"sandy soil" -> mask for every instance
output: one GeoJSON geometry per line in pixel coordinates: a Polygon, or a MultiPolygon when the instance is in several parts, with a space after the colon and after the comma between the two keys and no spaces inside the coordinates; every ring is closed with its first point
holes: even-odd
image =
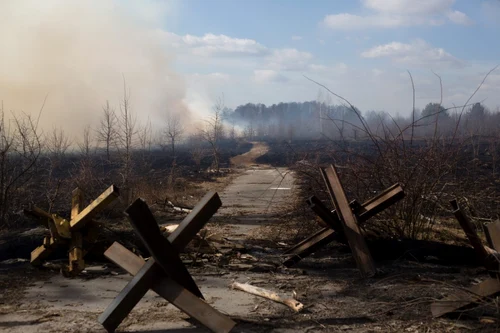
{"type": "Polygon", "coordinates": [[[263,166],[256,163],[255,160],[269,151],[269,147],[265,143],[259,142],[252,142],[253,146],[250,151],[244,154],[233,157],[230,161],[232,166],[239,167],[248,167],[252,166],[256,167],[263,166]]]}

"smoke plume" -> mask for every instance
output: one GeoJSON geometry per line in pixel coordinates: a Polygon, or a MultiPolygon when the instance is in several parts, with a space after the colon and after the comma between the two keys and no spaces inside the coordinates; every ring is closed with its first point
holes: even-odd
{"type": "Polygon", "coordinates": [[[131,0],[127,1],[99,0],[1,0],[0,5],[0,39],[1,43],[0,82],[0,98],[3,102],[5,111],[37,113],[47,95],[47,99],[40,122],[42,129],[50,131],[53,126],[62,127],[71,135],[77,137],[86,125],[98,125],[102,107],[108,99],[118,112],[123,92],[123,78],[125,78],[130,94],[131,107],[139,121],[145,121],[149,116],[153,124],[161,124],[167,112],[179,112],[184,115],[188,114],[184,102],[185,88],[182,79],[171,70],[172,53],[167,51],[168,46],[160,31],[162,20],[161,15],[168,11],[167,2],[131,0]]]}

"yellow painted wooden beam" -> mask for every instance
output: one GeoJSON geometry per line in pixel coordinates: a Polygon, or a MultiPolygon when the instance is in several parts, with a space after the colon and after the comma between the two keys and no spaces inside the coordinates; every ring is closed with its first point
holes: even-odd
{"type": "Polygon", "coordinates": [[[108,205],[112,202],[119,197],[119,190],[116,186],[112,185],[88,206],[70,221],[70,225],[71,231],[78,230],[82,228],[85,224],[91,220],[93,216],[104,209],[108,205]]]}
{"type": "MultiPolygon", "coordinates": [[[[85,269],[85,263],[83,259],[83,239],[81,231],[75,231],[71,233],[71,239],[69,253],[69,258],[68,273],[73,276],[79,275],[78,274],[85,269]]],[[[71,219],[73,219],[83,210],[84,204],[84,195],[82,189],[76,188],[72,194],[72,200],[71,219]]],[[[69,222],[68,225],[69,228],[69,222]]]]}

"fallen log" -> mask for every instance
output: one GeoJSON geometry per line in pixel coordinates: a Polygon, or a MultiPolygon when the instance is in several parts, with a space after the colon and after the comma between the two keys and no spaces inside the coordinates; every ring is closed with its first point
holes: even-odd
{"type": "Polygon", "coordinates": [[[433,317],[437,318],[446,314],[469,308],[497,295],[500,293],[500,284],[497,278],[490,278],[482,282],[467,289],[466,292],[462,291],[458,293],[452,294],[445,298],[437,301],[431,304],[431,310],[433,317]]]}
{"type": "Polygon", "coordinates": [[[302,303],[292,298],[288,298],[284,299],[274,292],[259,287],[253,286],[249,284],[242,284],[237,282],[233,282],[231,286],[232,289],[236,289],[258,296],[283,304],[287,306],[296,312],[301,311],[304,307],[302,303]]]}
{"type": "Polygon", "coordinates": [[[192,210],[192,208],[178,206],[174,205],[171,201],[167,201],[167,205],[175,211],[179,212],[190,213],[192,210]]]}
{"type": "Polygon", "coordinates": [[[428,261],[443,265],[451,265],[477,267],[482,265],[477,259],[475,251],[472,247],[447,244],[435,241],[404,239],[382,239],[372,240],[368,239],[367,242],[370,249],[375,260],[399,260],[403,259],[411,261],[428,262],[428,261]]]}
{"type": "Polygon", "coordinates": [[[160,230],[163,232],[168,234],[169,235],[175,231],[178,228],[179,224],[174,224],[172,225],[160,226],[160,230]]]}

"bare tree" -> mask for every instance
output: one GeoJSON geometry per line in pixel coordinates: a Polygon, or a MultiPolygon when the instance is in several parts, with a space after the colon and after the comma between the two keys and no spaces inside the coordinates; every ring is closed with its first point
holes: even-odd
{"type": "Polygon", "coordinates": [[[0,107],[0,227],[5,225],[11,220],[10,214],[24,205],[30,192],[26,192],[26,184],[30,182],[36,173],[38,161],[42,151],[41,135],[38,130],[38,123],[43,107],[43,105],[36,120],[25,114],[14,116],[11,122],[5,122],[3,102],[0,107]]]}
{"type": "Polygon", "coordinates": [[[80,157],[78,165],[78,173],[71,177],[72,182],[76,183],[76,187],[77,186],[82,189],[87,193],[94,193],[96,176],[95,178],[94,160],[92,155],[94,146],[94,139],[92,135],[92,130],[90,125],[84,126],[82,138],[78,145],[80,152],[80,157]]]}
{"type": "Polygon", "coordinates": [[[164,135],[169,139],[172,151],[172,155],[176,158],[175,151],[175,146],[182,136],[184,132],[184,127],[181,120],[180,114],[176,112],[171,112],[167,114],[166,121],[166,126],[164,130],[164,135]]]}
{"type": "Polygon", "coordinates": [[[205,141],[207,141],[211,147],[213,160],[213,167],[216,171],[218,173],[220,169],[220,158],[219,145],[220,141],[223,137],[223,129],[222,113],[224,109],[224,101],[223,96],[218,98],[217,99],[215,104],[213,107],[213,113],[206,121],[206,125],[204,129],[202,129],[201,133],[205,141]]]}
{"type": "Polygon", "coordinates": [[[83,132],[82,141],[78,143],[79,148],[81,153],[85,158],[89,158],[91,153],[93,138],[91,133],[91,129],[90,125],[86,125],[88,126],[85,126],[83,132]]]}
{"type": "Polygon", "coordinates": [[[118,120],[119,128],[118,139],[119,139],[121,154],[123,161],[123,175],[124,187],[128,188],[131,173],[132,161],[132,154],[134,146],[134,140],[136,133],[136,119],[133,115],[130,106],[130,93],[127,89],[125,78],[123,79],[124,89],[124,93],[123,98],[120,104],[120,114],[118,120]]]}
{"type": "Polygon", "coordinates": [[[71,145],[71,141],[65,132],[63,128],[58,128],[54,127],[51,133],[47,139],[47,148],[52,155],[57,159],[62,158],[68,149],[71,145]]]}
{"type": "Polygon", "coordinates": [[[54,127],[46,138],[46,148],[49,153],[48,158],[48,164],[44,165],[46,173],[44,178],[45,182],[44,187],[45,196],[47,200],[49,207],[48,211],[51,212],[57,201],[60,197],[60,190],[64,180],[64,179],[58,175],[64,172],[63,164],[64,156],[66,152],[72,144],[70,139],[63,128],[54,127]]]}
{"type": "Polygon", "coordinates": [[[252,141],[254,140],[255,132],[253,122],[253,120],[250,120],[250,121],[246,127],[245,130],[245,135],[248,140],[252,141]]]}
{"type": "Polygon", "coordinates": [[[201,167],[201,162],[203,158],[205,155],[205,150],[203,146],[203,144],[204,138],[199,134],[195,135],[192,135],[189,139],[189,143],[191,156],[197,167],[197,172],[199,172],[201,167]]]}
{"type": "Polygon", "coordinates": [[[229,130],[229,137],[231,140],[235,140],[237,135],[235,126],[235,122],[233,119],[230,124],[231,124],[231,126],[229,130]]]}
{"type": "Polygon", "coordinates": [[[144,152],[149,151],[151,151],[152,145],[153,144],[152,127],[151,121],[148,118],[148,120],[144,126],[141,126],[137,132],[137,134],[139,141],[140,147],[144,152]]]}
{"type": "Polygon", "coordinates": [[[97,141],[104,144],[105,147],[107,160],[110,161],[110,155],[112,146],[115,146],[117,142],[118,132],[118,120],[114,109],[110,107],[108,100],[103,108],[103,113],[100,121],[100,125],[97,131],[97,141]]]}
{"type": "Polygon", "coordinates": [[[323,133],[323,116],[324,110],[322,107],[324,104],[323,98],[323,94],[322,90],[319,90],[318,93],[316,100],[317,101],[316,105],[318,108],[318,112],[319,128],[319,132],[322,133],[323,133]]]}

